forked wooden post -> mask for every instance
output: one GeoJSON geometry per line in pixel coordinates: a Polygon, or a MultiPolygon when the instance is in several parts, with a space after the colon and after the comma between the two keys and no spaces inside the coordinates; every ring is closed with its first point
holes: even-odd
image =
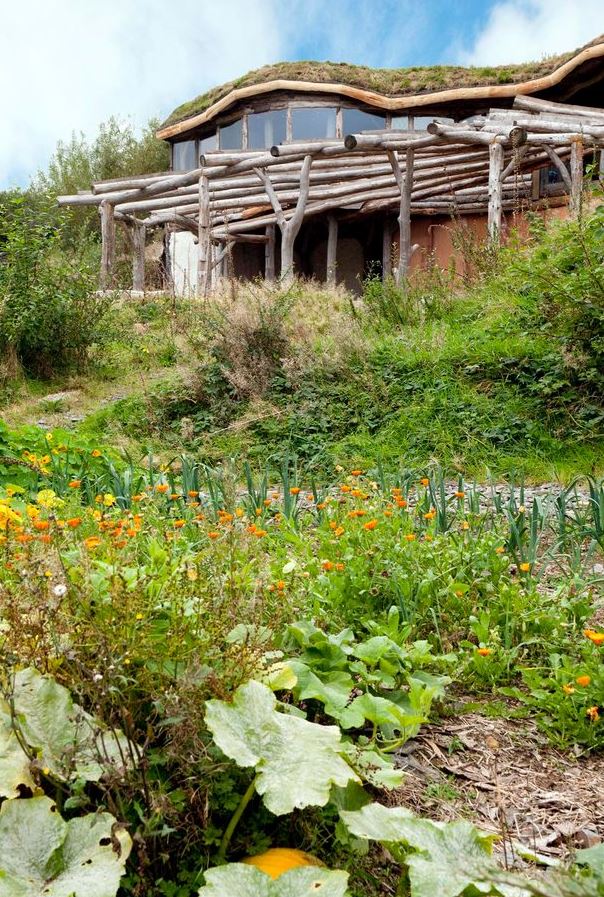
{"type": "Polygon", "coordinates": [[[583,154],[584,150],[582,137],[577,136],[572,139],[571,144],[570,169],[571,190],[570,191],[570,208],[572,213],[577,216],[581,215],[583,184],[583,154]]]}
{"type": "Polygon", "coordinates": [[[208,294],[211,276],[211,228],[209,183],[206,175],[202,174],[199,180],[199,212],[198,235],[198,262],[197,295],[205,298],[208,294]]]}
{"type": "Polygon", "coordinates": [[[502,219],[502,206],[503,186],[502,177],[504,166],[504,148],[501,142],[496,139],[489,146],[489,169],[488,192],[488,212],[487,225],[489,240],[494,243],[500,242],[502,219]]]}
{"type": "Polygon", "coordinates": [[[408,273],[412,253],[411,236],[411,200],[413,187],[414,149],[408,147],[405,158],[405,171],[403,175],[397,153],[393,150],[388,150],[388,156],[400,193],[399,218],[399,261],[396,276],[397,285],[401,286],[408,273]]]}
{"type": "Polygon", "coordinates": [[[277,222],[281,232],[281,281],[284,286],[290,286],[294,280],[294,261],[293,256],[295,239],[301,227],[304,217],[309,192],[310,172],[312,161],[312,155],[305,155],[300,174],[298,199],[292,215],[288,220],[284,213],[280,200],[267,172],[263,169],[255,167],[254,171],[263,184],[274,211],[277,222]]]}
{"type": "Polygon", "coordinates": [[[272,284],[275,280],[275,224],[270,224],[266,226],[265,233],[266,237],[265,250],[265,281],[272,284]]]}
{"type": "Polygon", "coordinates": [[[112,287],[115,258],[115,223],[114,208],[113,204],[107,201],[103,201],[100,205],[102,246],[100,281],[100,287],[103,291],[112,287]]]}
{"type": "Polygon", "coordinates": [[[328,215],[328,230],[327,253],[326,276],[326,282],[329,287],[336,287],[337,263],[338,219],[333,215],[328,215]]]}
{"type": "Polygon", "coordinates": [[[382,278],[385,280],[392,275],[392,224],[389,218],[387,216],[384,218],[383,229],[382,262],[382,278]]]}
{"type": "Polygon", "coordinates": [[[133,251],[133,291],[144,291],[145,287],[145,257],[146,227],[138,222],[133,225],[132,237],[133,251]]]}

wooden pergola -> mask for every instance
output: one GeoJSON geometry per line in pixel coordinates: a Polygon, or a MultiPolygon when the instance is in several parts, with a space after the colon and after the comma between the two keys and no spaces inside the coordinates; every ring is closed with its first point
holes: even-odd
{"type": "MultiPolygon", "coordinates": [[[[380,211],[398,211],[399,253],[396,275],[399,282],[406,276],[412,253],[411,216],[421,214],[487,213],[489,239],[499,241],[504,210],[517,208],[520,199],[532,200],[532,173],[548,164],[556,167],[567,191],[572,212],[578,215],[581,207],[584,155],[604,147],[604,110],[556,103],[519,95],[512,109],[496,109],[456,125],[432,121],[425,132],[385,131],[348,135],[345,139],[275,145],[269,151],[213,152],[200,157],[200,168],[182,173],[162,173],[94,183],[90,192],[58,197],[59,205],[96,205],[100,209],[102,237],[101,288],[110,288],[113,280],[116,220],[129,229],[133,254],[133,290],[144,290],[145,238],[148,230],[160,227],[193,232],[199,244],[197,293],[207,296],[219,268],[234,243],[260,243],[265,245],[265,276],[268,281],[275,279],[276,227],[281,231],[281,280],[287,284],[293,279],[294,242],[303,222],[312,216],[327,215],[328,225],[326,280],[335,284],[338,229],[337,209],[361,216],[380,211]]],[[[390,273],[391,234],[389,224],[384,231],[384,273],[390,273]]]]}

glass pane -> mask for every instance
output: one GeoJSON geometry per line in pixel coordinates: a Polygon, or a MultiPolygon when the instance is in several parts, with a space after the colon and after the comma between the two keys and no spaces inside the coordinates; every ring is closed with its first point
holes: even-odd
{"type": "Polygon", "coordinates": [[[294,140],[309,139],[326,139],[335,138],[336,130],[336,108],[315,107],[292,108],[292,136],[294,140]]]}
{"type": "Polygon", "coordinates": [[[252,114],[248,115],[248,149],[267,149],[274,145],[283,143],[286,139],[286,110],[276,110],[263,113],[252,114]]]}
{"type": "Polygon", "coordinates": [[[392,116],[392,122],[391,127],[395,130],[408,130],[408,116],[392,116]]]}
{"type": "Polygon", "coordinates": [[[220,150],[242,150],[242,121],[240,119],[227,126],[220,126],[220,150]]]}
{"type": "Polygon", "coordinates": [[[343,136],[358,133],[364,131],[385,129],[385,117],[378,114],[368,113],[364,111],[356,109],[343,109],[343,136]]]}
{"type": "Polygon", "coordinates": [[[175,171],[187,171],[197,168],[196,140],[176,142],[172,146],[172,169],[175,171]]]}
{"type": "Polygon", "coordinates": [[[217,134],[213,134],[200,140],[200,153],[210,152],[218,150],[218,143],[217,134]]]}
{"type": "Polygon", "coordinates": [[[413,129],[416,131],[425,131],[428,125],[436,119],[434,118],[438,118],[438,121],[444,124],[452,124],[454,119],[437,116],[415,116],[413,129]]]}

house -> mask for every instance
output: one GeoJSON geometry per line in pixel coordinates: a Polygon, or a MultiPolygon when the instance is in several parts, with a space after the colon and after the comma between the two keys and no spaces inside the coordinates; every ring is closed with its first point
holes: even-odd
{"type": "MultiPolygon", "coordinates": [[[[105,214],[109,248],[113,216],[140,234],[140,228],[166,227],[172,277],[177,291],[208,289],[219,274],[244,278],[285,276],[284,265],[303,276],[342,282],[354,290],[369,270],[390,274],[394,257],[395,274],[435,261],[446,265],[454,255],[451,220],[458,217],[478,234],[500,235],[508,216],[534,207],[546,214],[566,214],[573,173],[580,180],[587,161],[601,162],[604,133],[604,35],[575,52],[531,64],[486,68],[435,67],[400,69],[375,69],[338,63],[298,62],[266,66],[177,107],[156,134],[171,145],[171,173],[93,186],[89,200],[100,205],[105,214]]],[[[64,197],[61,201],[86,202],[86,198],[64,197]]]]}

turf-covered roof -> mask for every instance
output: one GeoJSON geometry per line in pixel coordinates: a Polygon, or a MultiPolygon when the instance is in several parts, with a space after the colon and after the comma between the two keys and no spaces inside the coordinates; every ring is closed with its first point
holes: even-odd
{"type": "Polygon", "coordinates": [[[159,134],[164,129],[203,113],[233,92],[270,82],[302,82],[320,85],[342,85],[367,91],[389,98],[429,94],[448,90],[518,84],[548,75],[588,47],[604,43],[604,34],[584,47],[569,53],[549,57],[538,62],[488,67],[430,66],[403,68],[373,68],[345,63],[306,61],[276,63],[251,71],[239,78],[214,88],[177,107],[160,127],[159,134]]]}

